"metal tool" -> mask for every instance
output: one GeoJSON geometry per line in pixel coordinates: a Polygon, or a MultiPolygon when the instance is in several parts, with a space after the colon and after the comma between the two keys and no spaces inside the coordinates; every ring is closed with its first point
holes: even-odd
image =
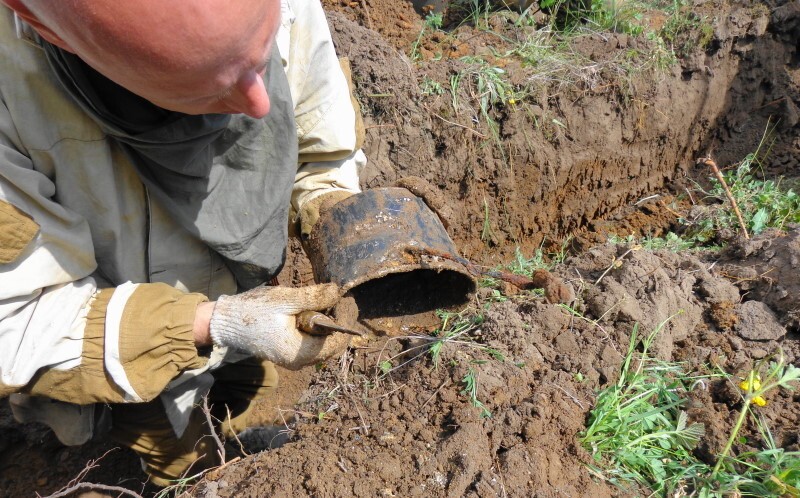
{"type": "Polygon", "coordinates": [[[353,329],[339,325],[333,319],[322,313],[313,311],[304,311],[297,315],[297,327],[302,331],[312,335],[328,335],[334,332],[339,332],[362,337],[363,333],[353,329]]]}

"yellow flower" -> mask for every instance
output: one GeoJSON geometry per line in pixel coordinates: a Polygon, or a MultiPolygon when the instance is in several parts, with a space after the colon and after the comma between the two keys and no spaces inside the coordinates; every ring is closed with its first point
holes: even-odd
{"type": "MultiPolygon", "coordinates": [[[[758,391],[761,387],[760,376],[756,376],[752,379],[752,383],[750,380],[746,379],[739,383],[739,387],[743,390],[747,392],[753,392],[758,391]]],[[[765,406],[767,403],[766,399],[761,396],[757,396],[752,399],[753,403],[758,406],[761,407],[765,406]]]]}
{"type": "Polygon", "coordinates": [[[756,377],[752,379],[752,383],[747,379],[743,380],[739,385],[742,390],[750,392],[759,390],[761,387],[760,377],[756,377]]]}
{"type": "Polygon", "coordinates": [[[517,100],[512,98],[508,100],[508,103],[513,106],[514,105],[517,103],[517,100]]]}

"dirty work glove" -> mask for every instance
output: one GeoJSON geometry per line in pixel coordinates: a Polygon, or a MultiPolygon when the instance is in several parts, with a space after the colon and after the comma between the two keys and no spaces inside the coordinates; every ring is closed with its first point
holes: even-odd
{"type": "Polygon", "coordinates": [[[327,336],[314,336],[297,330],[295,315],[303,311],[320,311],[332,307],[340,298],[339,289],[335,284],[323,284],[299,288],[281,287],[260,287],[241,294],[219,297],[211,317],[210,328],[211,338],[216,345],[235,348],[293,370],[317,363],[340,353],[348,347],[350,336],[337,332],[327,336]]]}
{"type": "Polygon", "coordinates": [[[331,208],[335,204],[353,195],[351,191],[336,190],[320,195],[305,203],[300,209],[299,217],[300,231],[301,239],[306,240],[309,238],[314,224],[319,220],[320,214],[331,208]]]}

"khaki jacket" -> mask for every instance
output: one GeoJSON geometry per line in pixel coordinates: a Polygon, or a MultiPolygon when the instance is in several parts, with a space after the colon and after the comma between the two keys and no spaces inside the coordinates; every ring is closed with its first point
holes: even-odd
{"type": "MultiPolygon", "coordinates": [[[[118,396],[65,400],[83,404],[95,402],[142,401],[156,396],[146,375],[132,373],[125,359],[128,346],[119,339],[136,326],[147,327],[148,321],[181,321],[191,317],[198,300],[236,292],[235,282],[219,256],[172,221],[169,214],[151,198],[124,154],[57,84],[34,33],[7,8],[0,6],[0,396],[14,392],[44,370],[63,371],[82,367],[86,361],[84,339],[94,316],[101,316],[101,365],[118,396]],[[150,316],[132,316],[134,309],[151,309],[141,303],[158,300],[184,304],[150,316]],[[131,303],[140,283],[164,282],[166,291],[139,293],[137,308],[131,303]],[[197,292],[202,298],[186,301],[181,296],[164,298],[170,292],[197,292]]],[[[356,121],[347,81],[336,57],[324,15],[318,0],[282,0],[282,22],[276,39],[295,105],[300,162],[292,199],[293,209],[330,190],[358,191],[358,171],[365,161],[356,140],[356,121]]]]}

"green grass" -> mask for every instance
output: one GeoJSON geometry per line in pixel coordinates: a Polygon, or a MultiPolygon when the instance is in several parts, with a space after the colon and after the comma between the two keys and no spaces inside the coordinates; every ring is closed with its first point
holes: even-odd
{"type": "Polygon", "coordinates": [[[460,18],[462,23],[470,24],[479,29],[487,29],[490,16],[495,9],[490,0],[450,0],[448,8],[460,18]]]}
{"type": "MultiPolygon", "coordinates": [[[[519,32],[498,32],[492,29],[494,16],[501,16],[504,26],[514,15],[497,8],[497,3],[486,0],[459,0],[450,2],[450,12],[461,12],[461,22],[490,35],[486,47],[487,53],[462,57],[466,67],[456,74],[451,75],[449,83],[455,115],[466,110],[486,124],[486,134],[498,148],[503,162],[508,162],[508,154],[500,138],[498,111],[514,112],[536,102],[543,92],[559,92],[567,87],[579,90],[620,87],[624,96],[634,92],[633,76],[644,71],[662,71],[677,63],[676,46],[686,53],[691,51],[684,41],[692,38],[694,47],[708,44],[713,34],[705,20],[693,14],[685,0],[674,0],[666,3],[624,2],[616,3],[612,0],[592,0],[585,9],[579,6],[586,2],[543,0],[539,5],[551,12],[549,25],[537,30],[524,29],[532,17],[526,14],[516,17],[519,32]],[[573,48],[580,38],[609,32],[617,32],[640,38],[644,42],[607,60],[592,60],[573,48]],[[524,69],[526,77],[513,85],[504,67],[509,63],[516,63],[524,69]],[[660,29],[652,29],[646,19],[655,12],[666,20],[660,29]]],[[[410,52],[411,60],[421,60],[420,47],[424,37],[432,31],[443,29],[441,14],[429,14],[410,52]]],[[[423,80],[420,85],[426,95],[437,94],[447,84],[423,80]]],[[[446,26],[443,32],[452,33],[455,26],[446,26]]]]}
{"type": "Polygon", "coordinates": [[[678,56],[684,57],[689,55],[696,49],[704,49],[710,44],[714,34],[713,28],[708,19],[695,13],[692,9],[690,4],[684,0],[674,0],[667,6],[666,11],[670,15],[658,32],[659,37],[665,41],[678,56]]]}
{"type": "Polygon", "coordinates": [[[474,368],[470,367],[465,375],[462,379],[462,383],[464,386],[460,394],[467,396],[467,397],[472,405],[480,410],[480,414],[481,418],[487,418],[491,417],[491,413],[481,401],[477,397],[478,374],[474,368]]]}
{"type": "MultiPolygon", "coordinates": [[[[800,223],[800,196],[794,189],[787,186],[782,178],[772,179],[765,178],[764,169],[773,141],[774,125],[768,124],[764,134],[755,151],[749,154],[740,162],[722,173],[725,181],[741,212],[745,227],[750,235],[757,235],[768,228],[783,230],[791,223],[800,223]]],[[[678,220],[678,233],[670,232],[663,237],[647,237],[640,239],[630,236],[624,237],[614,236],[608,237],[612,243],[639,244],[649,250],[666,249],[676,251],[691,249],[720,250],[720,235],[724,234],[724,239],[741,232],[742,228],[720,181],[713,174],[709,178],[710,186],[706,188],[695,185],[693,198],[697,198],[699,204],[692,217],[686,216],[678,220]]]]}
{"type": "Polygon", "coordinates": [[[664,323],[639,343],[635,326],[617,383],[601,391],[589,416],[586,430],[579,436],[583,446],[592,454],[594,463],[591,467],[595,474],[624,488],[634,482],[652,491],[652,496],[672,497],[677,496],[717,497],[730,496],[800,496],[800,452],[788,452],[777,446],[763,419],[751,407],[759,396],[764,404],[769,392],[777,388],[792,389],[800,376],[800,370],[780,360],[755,366],[748,377],[739,416],[730,430],[728,441],[713,467],[697,458],[692,450],[705,434],[702,424],[688,422],[685,394],[711,377],[730,379],[722,372],[704,376],[688,375],[681,364],[656,360],[648,354],[649,347],[664,323]],[[731,450],[739,435],[744,422],[749,416],[756,421],[761,438],[761,449],[732,455],[731,450]],[[754,385],[753,381],[763,371],[764,381],[754,385]]]}
{"type": "Polygon", "coordinates": [[[420,85],[421,90],[424,95],[440,95],[445,93],[445,89],[443,85],[427,76],[424,76],[422,81],[420,85]]]}
{"type": "Polygon", "coordinates": [[[470,341],[466,341],[462,338],[468,333],[484,322],[484,315],[471,308],[467,308],[459,312],[453,312],[442,310],[437,311],[438,317],[442,320],[442,324],[433,333],[432,341],[428,347],[428,352],[430,355],[435,368],[439,367],[442,348],[447,344],[468,344],[473,347],[477,347],[485,350],[485,346],[470,341]]]}
{"type": "MultiPolygon", "coordinates": [[[[767,228],[784,229],[788,223],[800,223],[800,197],[792,188],[784,188],[782,179],[763,179],[763,167],[767,154],[760,148],[755,152],[750,154],[733,169],[723,172],[723,176],[742,214],[746,227],[751,234],[759,234],[767,228]]],[[[709,240],[717,232],[723,229],[740,229],[739,222],[728,201],[722,186],[716,179],[712,179],[712,188],[708,191],[700,190],[705,196],[704,201],[712,203],[708,214],[695,222],[694,236],[701,240],[709,240]]]]}
{"type": "MultiPolygon", "coordinates": [[[[580,1],[568,0],[541,0],[538,5],[550,14],[548,25],[531,30],[533,17],[528,13],[514,14],[498,7],[498,3],[487,0],[451,0],[447,20],[440,14],[430,13],[409,52],[412,61],[422,61],[421,45],[430,33],[437,30],[447,39],[457,38],[456,31],[461,24],[472,25],[477,31],[488,34],[485,53],[462,57],[465,68],[450,76],[449,83],[453,110],[456,115],[466,112],[486,125],[486,142],[497,146],[503,163],[508,163],[510,157],[500,137],[499,114],[526,109],[537,102],[543,94],[557,93],[567,88],[583,91],[601,88],[620,88],[624,100],[634,93],[633,76],[646,71],[664,71],[678,62],[678,55],[688,55],[694,48],[707,46],[713,37],[713,30],[707,20],[694,14],[687,0],[657,1],[650,2],[603,0],[580,1]],[[581,38],[610,32],[623,33],[641,39],[641,43],[606,60],[591,60],[574,48],[581,38]],[[526,77],[512,83],[504,67],[511,63],[523,67],[526,77]],[[518,26],[518,31],[494,30],[498,24],[518,26]],[[654,16],[664,20],[663,25],[657,28],[650,25],[649,18],[654,16]]],[[[425,78],[419,83],[424,95],[440,95],[447,84],[425,78]]]]}
{"type": "Polygon", "coordinates": [[[673,232],[668,232],[665,236],[661,237],[646,236],[641,238],[630,235],[623,237],[613,234],[607,239],[613,244],[630,246],[639,244],[643,249],[652,251],[661,250],[667,250],[675,252],[696,249],[718,250],[719,246],[703,243],[690,237],[684,237],[673,232]]]}
{"type": "Polygon", "coordinates": [[[632,481],[652,488],[656,494],[667,496],[682,488],[704,468],[700,462],[686,463],[694,461],[691,451],[704,433],[703,424],[688,424],[684,407],[686,402],[683,395],[699,379],[687,377],[679,364],[658,361],[648,355],[648,350],[658,330],[642,341],[642,352],[637,354],[638,337],[635,327],[617,384],[601,392],[590,415],[586,431],[581,436],[581,442],[592,454],[597,466],[595,470],[611,482],[621,485],[632,481]]]}

